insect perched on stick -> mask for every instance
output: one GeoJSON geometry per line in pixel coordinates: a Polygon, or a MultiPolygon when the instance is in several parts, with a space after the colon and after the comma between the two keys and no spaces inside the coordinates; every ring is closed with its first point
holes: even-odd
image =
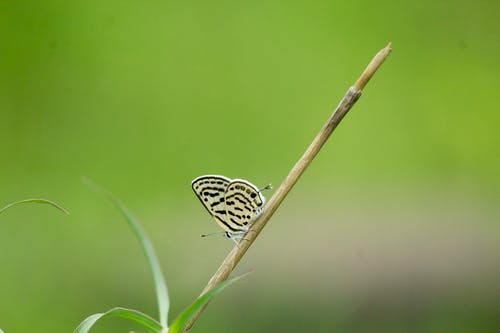
{"type": "MultiPolygon", "coordinates": [[[[197,178],[192,181],[192,187],[195,193],[210,214],[220,226],[227,237],[232,239],[237,243],[249,229],[255,220],[261,213],[265,202],[265,198],[262,194],[262,190],[271,188],[271,184],[262,189],[260,189],[253,184],[243,179],[231,179],[221,175],[205,175],[197,178]]],[[[201,235],[204,237],[208,235],[201,235]]]]}

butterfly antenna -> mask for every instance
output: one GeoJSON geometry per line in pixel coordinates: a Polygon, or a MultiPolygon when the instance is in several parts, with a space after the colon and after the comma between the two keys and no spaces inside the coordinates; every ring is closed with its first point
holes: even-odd
{"type": "Polygon", "coordinates": [[[264,187],[259,189],[259,192],[261,192],[265,190],[269,190],[273,189],[273,187],[271,183],[269,184],[268,185],[264,187]]]}
{"type": "Polygon", "coordinates": [[[221,232],[215,232],[206,234],[202,234],[201,237],[205,237],[217,234],[226,233],[223,231],[221,232]]]}

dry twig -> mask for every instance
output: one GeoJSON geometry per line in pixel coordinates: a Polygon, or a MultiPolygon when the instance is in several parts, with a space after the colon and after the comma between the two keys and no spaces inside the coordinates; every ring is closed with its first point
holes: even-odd
{"type": "MultiPolygon", "coordinates": [[[[337,126],[361,95],[363,89],[379,67],[392,50],[390,42],[386,47],[379,51],[361,75],[353,87],[350,88],[326,123],[302,156],[289,173],[287,177],[275,192],[265,207],[263,212],[255,222],[240,243],[232,249],[217,271],[212,277],[203,291],[202,295],[215,286],[227,279],[238,263],[272,216],[289,192],[312,161],[337,126]]],[[[192,327],[203,311],[205,306],[194,318],[188,325],[185,330],[186,332],[192,327]]]]}

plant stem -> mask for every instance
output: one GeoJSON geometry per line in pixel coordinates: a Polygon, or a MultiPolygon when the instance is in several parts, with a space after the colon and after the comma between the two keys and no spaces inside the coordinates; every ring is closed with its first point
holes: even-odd
{"type": "MultiPolygon", "coordinates": [[[[277,209],[292,188],[320,150],[337,126],[361,95],[363,89],[379,67],[392,50],[390,42],[386,47],[379,51],[361,75],[353,87],[349,88],[347,92],[333,113],[302,156],[291,170],[286,178],[275,192],[265,207],[262,213],[239,243],[229,253],[203,290],[202,295],[220,283],[226,280],[277,209]]],[[[188,331],[194,324],[204,310],[205,305],[197,314],[186,327],[185,331],[188,331]]]]}

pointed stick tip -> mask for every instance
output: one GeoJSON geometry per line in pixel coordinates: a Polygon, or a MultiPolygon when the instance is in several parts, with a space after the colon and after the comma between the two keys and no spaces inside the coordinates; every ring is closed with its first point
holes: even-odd
{"type": "Polygon", "coordinates": [[[392,50],[392,42],[389,42],[387,46],[380,50],[374,57],[365,70],[361,75],[356,83],[355,82],[354,89],[356,91],[362,91],[368,82],[374,74],[390,53],[392,50]]]}

